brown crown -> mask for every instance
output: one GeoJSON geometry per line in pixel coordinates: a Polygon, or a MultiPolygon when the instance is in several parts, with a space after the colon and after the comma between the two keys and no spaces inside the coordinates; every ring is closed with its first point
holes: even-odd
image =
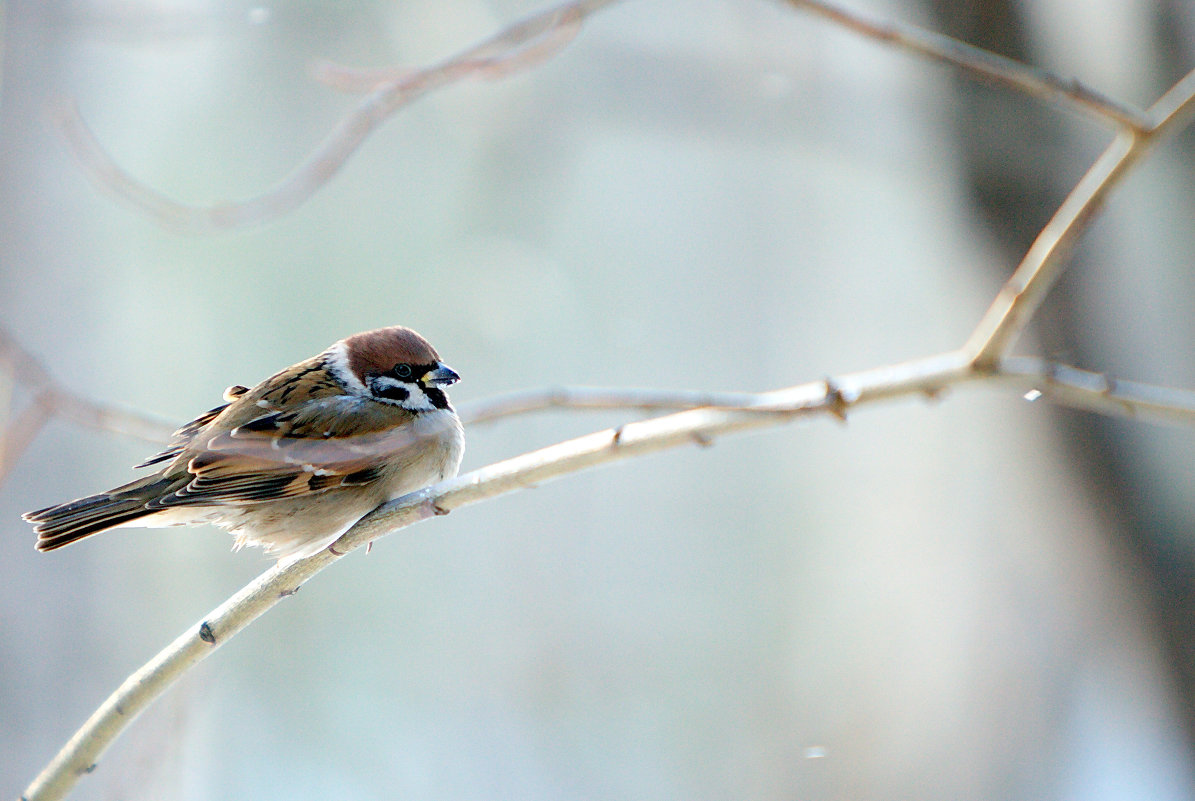
{"type": "Polygon", "coordinates": [[[399,325],[355,334],[345,339],[350,370],[362,381],[368,373],[390,371],[396,364],[405,363],[416,365],[431,365],[440,361],[437,352],[424,338],[411,329],[399,325]]]}

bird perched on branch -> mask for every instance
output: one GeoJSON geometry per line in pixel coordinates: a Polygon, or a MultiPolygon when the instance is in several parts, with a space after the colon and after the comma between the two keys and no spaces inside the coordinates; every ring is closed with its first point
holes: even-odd
{"type": "Polygon", "coordinates": [[[460,380],[425,339],[411,329],[395,326],[357,334],[339,341],[320,354],[281,371],[251,389],[235,385],[224,392],[225,404],[209,410],[175,432],[169,447],[136,467],[162,466],[154,473],[110,491],[24,514],[39,536],[35,547],[48,552],[109,528],[129,526],[159,527],[211,522],[236,534],[235,547],[255,545],[287,562],[326,548],[362,516],[383,502],[457,474],[464,447],[463,430],[443,388],[460,380]]]}

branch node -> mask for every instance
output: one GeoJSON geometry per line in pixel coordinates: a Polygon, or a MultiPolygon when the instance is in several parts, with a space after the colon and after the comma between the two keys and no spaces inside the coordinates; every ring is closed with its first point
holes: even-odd
{"type": "Polygon", "coordinates": [[[847,420],[847,413],[850,403],[837,383],[832,378],[828,377],[824,379],[825,389],[825,402],[828,411],[841,422],[845,424],[847,420]]]}
{"type": "Polygon", "coordinates": [[[278,598],[284,598],[292,596],[296,594],[299,590],[301,585],[292,588],[288,588],[280,590],[278,594],[278,598]]]}
{"type": "Polygon", "coordinates": [[[621,440],[623,432],[624,426],[620,425],[620,426],[616,428],[613,434],[612,441],[612,446],[617,447],[621,444],[621,440]]]}
{"type": "Polygon", "coordinates": [[[201,640],[210,644],[215,644],[216,640],[216,637],[209,624],[205,621],[200,625],[198,634],[201,640]]]}

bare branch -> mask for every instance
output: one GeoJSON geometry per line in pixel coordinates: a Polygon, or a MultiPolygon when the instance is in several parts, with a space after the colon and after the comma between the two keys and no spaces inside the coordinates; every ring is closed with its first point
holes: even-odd
{"type": "MultiPolygon", "coordinates": [[[[453,62],[464,78],[497,79],[534,66],[555,55],[576,37],[586,16],[617,0],[587,0],[567,4],[529,17],[511,26],[497,36],[456,57],[453,62]]],[[[355,93],[372,92],[387,84],[410,81],[419,71],[408,68],[390,68],[370,69],[349,67],[321,60],[313,70],[313,78],[339,91],[355,93]]]]}
{"type": "MultiPolygon", "coordinates": [[[[363,141],[396,111],[430,91],[468,79],[495,79],[529,68],[558,53],[577,33],[585,18],[618,0],[576,0],[523,19],[491,38],[443,62],[421,70],[398,69],[360,70],[322,62],[313,70],[317,79],[343,91],[370,92],[303,163],[271,190],[247,200],[206,206],[181,203],[142,183],[120,167],[99,143],[72,101],[62,104],[53,115],[91,181],[166,227],[196,233],[231,229],[269,221],[301,205],[338,172],[363,141]]],[[[932,32],[905,25],[875,21],[818,0],[784,0],[790,5],[802,8],[869,38],[951,65],[1034,96],[1050,99],[1064,98],[1097,117],[1137,132],[1151,129],[1152,121],[1143,112],[1108,98],[1074,80],[1065,79],[932,32]]]]}
{"type": "Polygon", "coordinates": [[[1002,360],[995,372],[998,378],[1027,392],[1040,392],[1045,398],[1058,404],[1113,416],[1181,425],[1195,425],[1195,392],[1117,379],[1106,375],[1040,359],[1027,357],[1013,357],[1002,360]]]}
{"type": "Polygon", "coordinates": [[[53,416],[49,403],[36,401],[6,422],[0,433],[0,484],[6,479],[14,464],[34,440],[43,427],[53,416]]]}
{"type": "Polygon", "coordinates": [[[667,390],[577,387],[546,387],[499,396],[461,404],[458,411],[463,422],[474,425],[512,416],[550,409],[590,409],[659,411],[712,407],[728,409],[763,411],[781,411],[767,406],[764,394],[667,390]]]}
{"type": "Polygon", "coordinates": [[[1023,330],[1065,268],[1071,247],[1101,206],[1106,196],[1119,182],[1142,153],[1138,140],[1131,132],[1118,135],[1082,178],[1037,237],[1019,266],[1002,288],[969,340],[966,349],[974,355],[976,366],[990,368],[1005,354],[1023,330]]]}
{"type": "Polygon", "coordinates": [[[1166,92],[1150,109],[1149,113],[1155,122],[1149,133],[1155,139],[1173,134],[1187,126],[1195,114],[1195,70],[1192,70],[1166,92]]]}
{"type": "Polygon", "coordinates": [[[1151,118],[1139,109],[1107,97],[1074,79],[1062,78],[1042,69],[1031,67],[949,37],[912,26],[888,21],[871,20],[862,15],[819,0],[781,0],[787,4],[807,11],[873,40],[898,47],[929,59],[950,65],[982,78],[1048,101],[1066,99],[1083,111],[1103,120],[1134,131],[1148,130],[1154,126],[1151,118]]]}
{"type": "MultiPolygon", "coordinates": [[[[35,357],[19,344],[9,332],[0,327],[0,368],[5,370],[18,382],[35,394],[33,404],[42,408],[47,418],[58,415],[79,424],[157,443],[169,441],[175,426],[154,416],[93,401],[61,387],[35,357]]],[[[9,421],[8,429],[14,428],[19,420],[9,421]]],[[[31,415],[24,423],[37,419],[31,415]]]]}
{"type": "Polygon", "coordinates": [[[1006,283],[972,335],[965,349],[974,355],[975,363],[980,369],[991,369],[1010,349],[1065,268],[1065,259],[1071,247],[1101,207],[1106,197],[1124,178],[1132,166],[1164,136],[1186,124],[1195,111],[1195,70],[1170,89],[1149,112],[1158,122],[1145,131],[1120,133],[1079,182],[1038,236],[1012,276],[1006,283]]]}
{"type": "MultiPolygon", "coordinates": [[[[97,185],[167,227],[193,233],[226,230],[270,221],[303,204],[341,169],[360,144],[392,114],[430,91],[471,78],[498,78],[532,66],[555,54],[575,36],[584,18],[618,0],[576,0],[531,16],[443,62],[421,70],[396,72],[372,88],[370,94],[332,131],[323,144],[271,191],[247,200],[207,206],[191,205],[176,201],[142,183],[121,168],[101,146],[73,102],[63,103],[54,116],[88,177],[97,185]]],[[[361,88],[351,71],[324,65],[317,74],[325,81],[361,88]]]]}

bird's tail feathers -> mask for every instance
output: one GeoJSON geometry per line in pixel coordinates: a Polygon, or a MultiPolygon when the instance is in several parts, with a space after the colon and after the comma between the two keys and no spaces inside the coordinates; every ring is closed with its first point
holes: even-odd
{"type": "Polygon", "coordinates": [[[87,536],[153,513],[145,507],[145,498],[133,498],[112,493],[101,493],[24,514],[23,518],[33,524],[38,537],[36,548],[41,551],[50,551],[70,544],[87,536]]]}

